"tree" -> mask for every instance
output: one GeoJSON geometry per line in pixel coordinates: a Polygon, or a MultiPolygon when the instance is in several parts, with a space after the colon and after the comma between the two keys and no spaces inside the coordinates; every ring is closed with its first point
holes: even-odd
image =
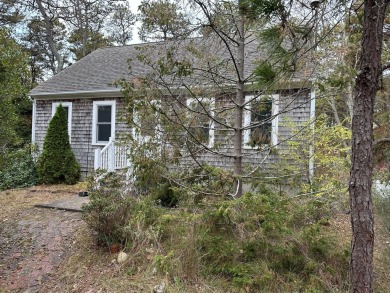
{"type": "Polygon", "coordinates": [[[139,18],[141,25],[139,32],[140,40],[147,41],[164,41],[177,38],[183,38],[189,35],[189,21],[187,16],[182,12],[182,8],[176,3],[169,0],[143,0],[138,9],[140,11],[139,18]]]}
{"type": "Polygon", "coordinates": [[[111,45],[112,41],[123,44],[127,43],[131,38],[131,25],[134,24],[135,17],[131,12],[126,1],[110,0],[23,0],[13,0],[17,5],[27,11],[30,16],[26,18],[28,30],[22,32],[22,38],[25,42],[25,46],[31,51],[31,61],[34,80],[39,79],[39,75],[44,77],[49,74],[55,74],[59,72],[68,64],[72,58],[72,53],[74,54],[73,59],[80,59],[99,47],[111,45]],[[114,30],[113,26],[118,26],[114,30]]]}
{"type": "Polygon", "coordinates": [[[102,34],[98,32],[89,31],[85,29],[82,29],[73,31],[68,40],[72,46],[69,50],[75,55],[76,61],[84,57],[95,50],[99,48],[104,47],[110,45],[110,40],[102,34]]]}
{"type": "Polygon", "coordinates": [[[128,2],[124,3],[126,4],[121,4],[115,5],[114,11],[111,17],[111,19],[109,24],[110,36],[113,41],[121,45],[126,45],[132,38],[132,27],[135,23],[136,19],[136,15],[131,12],[128,2]]]}
{"type": "Polygon", "coordinates": [[[39,18],[32,18],[27,26],[28,32],[23,38],[26,46],[30,53],[32,79],[32,83],[35,84],[38,80],[42,79],[44,74],[48,71],[52,75],[54,75],[62,70],[68,62],[68,54],[65,49],[66,45],[65,42],[66,32],[65,27],[58,19],[55,21],[50,20],[50,28],[48,29],[45,21],[43,21],[39,18]]]}
{"type": "Polygon", "coordinates": [[[3,29],[0,29],[0,118],[3,123],[0,123],[0,159],[2,158],[3,154],[20,143],[24,142],[18,131],[21,127],[21,117],[18,113],[19,105],[24,104],[27,99],[27,93],[29,89],[29,83],[28,60],[27,55],[11,36],[9,32],[3,29]]]}
{"type": "MultiPolygon", "coordinates": [[[[133,119],[132,126],[138,130],[138,138],[145,138],[145,148],[149,154],[153,148],[156,154],[163,149],[162,158],[172,162],[193,160],[207,174],[203,177],[216,175],[235,182],[234,190],[229,192],[233,197],[239,197],[242,193],[242,182],[261,167],[250,170],[244,170],[243,158],[250,158],[257,155],[268,157],[273,150],[270,127],[279,114],[272,110],[270,104],[278,104],[272,93],[279,81],[287,82],[297,67],[302,66],[297,58],[304,56],[301,48],[308,44],[311,27],[305,22],[289,27],[283,26],[264,11],[258,9],[258,16],[248,15],[249,7],[240,6],[234,1],[219,2],[194,0],[190,10],[199,17],[193,20],[189,27],[198,28],[204,37],[172,40],[158,43],[154,46],[140,47],[138,59],[151,69],[145,79],[135,75],[132,82],[123,84],[130,103],[140,117],[133,119]],[[232,167],[230,172],[217,171],[209,166],[205,160],[198,159],[200,153],[216,157],[232,167]],[[274,34],[274,42],[262,42],[258,32],[263,32],[262,37],[274,34]],[[255,118],[244,124],[244,113],[250,113],[255,118]],[[211,132],[220,139],[217,144],[210,142],[211,132]],[[225,146],[230,142],[234,142],[234,148],[228,150],[225,146]],[[160,139],[170,142],[159,148],[160,139]],[[250,63],[245,60],[248,55],[257,62],[250,63]],[[251,92],[250,96],[245,97],[245,92],[251,92]],[[150,126],[150,132],[145,130],[150,126]]],[[[281,107],[280,112],[289,111],[281,107]]],[[[173,183],[175,179],[169,178],[173,183]]],[[[296,96],[292,96],[293,102],[296,96]]]]}
{"type": "Polygon", "coordinates": [[[97,48],[110,44],[110,40],[103,34],[103,30],[105,22],[109,15],[116,6],[113,6],[114,0],[66,0],[63,5],[62,14],[62,18],[72,26],[72,31],[69,40],[71,46],[70,50],[74,53],[77,59],[79,59],[85,56],[97,48]]]}
{"type": "Polygon", "coordinates": [[[61,21],[61,10],[60,1],[33,0],[20,2],[21,6],[37,15],[28,20],[28,30],[27,34],[24,38],[27,42],[27,47],[32,50],[33,54],[39,52],[40,54],[38,58],[42,60],[46,60],[46,69],[50,70],[53,75],[61,71],[66,63],[67,54],[64,51],[64,45],[65,26],[61,21]]]}
{"type": "Polygon", "coordinates": [[[0,4],[0,24],[4,26],[17,24],[18,23],[23,20],[24,16],[15,4],[16,4],[17,0],[2,0],[0,4]]]}
{"type": "Polygon", "coordinates": [[[80,166],[76,159],[69,142],[66,113],[65,109],[60,105],[57,109],[55,114],[50,122],[45,138],[42,152],[38,159],[38,171],[41,183],[52,184],[64,183],[69,184],[74,184],[80,179],[80,166]]]}
{"type": "Polygon", "coordinates": [[[375,98],[379,85],[379,79],[382,72],[381,59],[384,22],[389,1],[385,0],[377,1],[365,0],[364,5],[364,20],[359,69],[355,83],[352,128],[352,146],[351,169],[349,186],[351,213],[352,234],[351,269],[351,292],[373,292],[373,270],[372,266],[374,241],[374,222],[371,192],[373,161],[373,119],[375,98]]]}

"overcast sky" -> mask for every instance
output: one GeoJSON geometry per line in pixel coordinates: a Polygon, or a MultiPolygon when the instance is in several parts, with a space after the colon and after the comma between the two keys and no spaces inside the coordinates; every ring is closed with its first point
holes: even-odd
{"type": "MultiPolygon", "coordinates": [[[[143,42],[139,39],[138,32],[138,24],[137,22],[135,26],[133,29],[133,38],[131,42],[129,43],[134,44],[140,43],[143,42]]],[[[141,2],[141,0],[128,0],[128,1],[133,12],[134,13],[138,13],[137,9],[141,2]]]]}

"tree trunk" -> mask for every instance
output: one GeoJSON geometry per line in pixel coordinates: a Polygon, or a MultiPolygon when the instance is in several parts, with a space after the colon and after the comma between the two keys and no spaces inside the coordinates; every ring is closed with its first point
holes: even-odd
{"type": "Polygon", "coordinates": [[[237,38],[238,47],[237,48],[237,80],[236,97],[235,101],[236,105],[235,107],[234,138],[234,173],[236,180],[234,186],[235,197],[240,197],[242,194],[242,182],[241,178],[242,172],[242,148],[243,122],[244,96],[244,64],[245,42],[244,17],[240,15],[237,25],[238,29],[237,38]]]}
{"type": "Polygon", "coordinates": [[[54,39],[53,31],[54,29],[53,21],[47,14],[41,0],[36,0],[37,5],[40,12],[43,18],[45,24],[46,38],[47,41],[50,49],[54,57],[57,62],[57,66],[52,66],[51,70],[52,70],[53,74],[57,74],[59,72],[63,70],[64,62],[63,57],[62,57],[57,49],[54,39]]]}
{"type": "Polygon", "coordinates": [[[373,291],[373,267],[374,223],[372,206],[371,189],[372,171],[373,165],[372,161],[373,153],[372,149],[373,133],[373,110],[375,97],[378,87],[381,68],[382,34],[384,18],[388,0],[364,0],[364,21],[362,41],[362,49],[358,74],[356,80],[354,91],[352,130],[352,150],[350,180],[349,186],[351,213],[352,234],[350,274],[351,282],[351,292],[368,293],[373,291]]]}

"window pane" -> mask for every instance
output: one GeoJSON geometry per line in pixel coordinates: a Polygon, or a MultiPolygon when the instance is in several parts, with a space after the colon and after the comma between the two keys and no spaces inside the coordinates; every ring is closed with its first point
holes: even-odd
{"type": "Polygon", "coordinates": [[[198,142],[206,143],[209,141],[210,123],[210,118],[209,115],[211,114],[206,112],[210,109],[210,102],[204,99],[201,102],[197,101],[191,100],[188,107],[194,111],[189,113],[190,123],[189,125],[191,134],[195,137],[198,142]]]}
{"type": "Polygon", "coordinates": [[[108,142],[111,135],[111,124],[98,124],[97,127],[97,141],[100,142],[108,142]]]}
{"type": "Polygon", "coordinates": [[[64,109],[66,113],[67,122],[68,121],[69,109],[69,107],[67,106],[63,106],[64,109]]]}
{"type": "Polygon", "coordinates": [[[111,122],[111,106],[98,106],[98,122],[111,122]]]}
{"type": "Polygon", "coordinates": [[[250,140],[249,144],[252,146],[260,146],[264,144],[269,144],[271,140],[272,123],[270,118],[272,114],[272,100],[268,97],[267,97],[260,100],[261,101],[256,101],[252,102],[251,111],[252,109],[251,118],[251,125],[258,124],[256,127],[251,130],[250,140]]]}
{"type": "Polygon", "coordinates": [[[202,124],[204,125],[194,126],[190,126],[189,130],[191,134],[195,137],[196,140],[202,143],[207,143],[209,139],[209,133],[210,127],[209,129],[209,124],[202,124]]]}
{"type": "Polygon", "coordinates": [[[139,114],[140,133],[142,137],[150,136],[154,136],[156,133],[156,128],[158,124],[157,120],[156,122],[156,116],[151,113],[147,111],[144,112],[139,114]]]}

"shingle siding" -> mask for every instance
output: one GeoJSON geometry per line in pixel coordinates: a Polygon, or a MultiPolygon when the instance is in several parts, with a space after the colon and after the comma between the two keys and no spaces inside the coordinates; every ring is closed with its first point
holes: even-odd
{"type": "MultiPolygon", "coordinates": [[[[52,116],[52,103],[57,102],[72,102],[72,118],[71,141],[71,145],[77,159],[81,166],[81,171],[83,175],[85,175],[94,168],[94,150],[97,148],[104,148],[101,146],[92,145],[92,127],[93,101],[116,100],[116,105],[117,109],[124,109],[124,102],[122,98],[102,98],[98,99],[86,98],[81,98],[79,99],[44,100],[36,100],[36,123],[35,127],[36,131],[35,136],[35,143],[37,144],[39,151],[41,151],[48,126],[52,116]]],[[[118,133],[127,131],[127,125],[119,119],[116,119],[116,132],[118,133]]]]}
{"type": "MultiPolygon", "coordinates": [[[[309,120],[310,116],[310,89],[277,91],[276,94],[279,94],[279,112],[278,135],[278,144],[277,149],[280,151],[288,149],[287,140],[291,139],[291,129],[286,125],[286,121],[291,122],[297,126],[301,126],[309,120]]],[[[253,168],[262,163],[262,167],[266,169],[274,162],[278,159],[277,155],[271,154],[244,146],[243,151],[243,164],[253,168]]],[[[221,153],[233,155],[234,131],[230,130],[222,129],[216,125],[215,136],[215,148],[221,153]]],[[[233,158],[218,156],[211,153],[205,153],[197,157],[198,163],[207,163],[214,166],[228,169],[232,169],[234,164],[233,158]]],[[[219,97],[216,101],[216,108],[230,108],[233,104],[228,97],[219,97]]],[[[222,119],[226,124],[233,125],[234,121],[234,110],[224,112],[222,119]]],[[[195,165],[191,158],[186,157],[182,159],[182,163],[186,165],[195,165]]]]}
{"type": "MultiPolygon", "coordinates": [[[[173,79],[172,89],[182,90],[181,85],[210,86],[215,87],[216,81],[221,90],[233,88],[231,84],[236,78],[234,70],[232,71],[232,61],[225,47],[213,39],[199,38],[182,41],[178,43],[165,42],[116,47],[100,48],[93,52],[38,86],[29,93],[36,102],[35,120],[35,141],[41,151],[48,124],[51,118],[53,102],[72,102],[72,117],[71,144],[84,174],[93,169],[94,163],[94,149],[103,147],[92,145],[92,134],[93,102],[104,100],[116,100],[116,139],[129,130],[123,118],[126,112],[123,98],[119,88],[115,86],[115,81],[125,79],[129,81],[144,77],[153,70],[151,66],[139,60],[137,56],[144,53],[154,62],[166,55],[167,49],[173,45],[178,46],[175,56],[180,60],[188,59],[202,70],[194,71],[194,75],[187,77],[173,79]],[[219,80],[215,81],[215,74],[204,74],[210,65],[201,58],[197,58],[196,54],[188,56],[187,45],[199,47],[200,51],[215,58],[218,63],[219,80]],[[129,70],[128,59],[131,59],[131,74],[129,70]]],[[[290,130],[282,123],[288,120],[299,125],[307,121],[310,115],[310,90],[289,89],[276,91],[275,94],[279,94],[279,108],[280,116],[279,120],[278,141],[282,142],[277,148],[283,150],[288,145],[283,141],[291,135],[290,130]]],[[[245,67],[244,76],[247,80],[249,89],[253,71],[263,53],[256,42],[249,42],[246,48],[245,67]]],[[[285,89],[300,87],[304,84],[306,88],[312,86],[309,78],[313,75],[311,68],[305,68],[285,78],[286,85],[280,84],[285,89]]],[[[234,132],[220,129],[222,128],[215,124],[215,144],[221,152],[232,155],[234,132]]],[[[232,158],[225,158],[210,154],[202,154],[199,158],[199,162],[205,162],[219,167],[232,168],[234,162],[232,158]]],[[[265,154],[253,149],[245,149],[244,164],[258,165],[263,159],[265,154]]],[[[216,97],[215,106],[220,109],[234,106],[228,95],[216,97]]],[[[233,125],[234,119],[234,110],[223,111],[219,118],[228,124],[233,125]]],[[[268,155],[264,161],[265,166],[276,159],[277,155],[268,155]]],[[[184,158],[182,164],[193,164],[192,159],[184,158]]]]}
{"type": "MultiPolygon", "coordinates": [[[[72,102],[72,118],[71,141],[72,148],[81,166],[81,170],[84,175],[93,170],[94,162],[94,150],[103,146],[92,145],[92,129],[93,101],[116,100],[116,134],[117,140],[130,131],[125,120],[126,113],[126,109],[123,98],[101,98],[97,99],[87,98],[81,98],[77,99],[47,100],[36,100],[36,128],[35,139],[40,151],[42,149],[43,143],[47,128],[52,116],[52,102],[72,102]]],[[[286,141],[291,135],[291,130],[283,123],[288,120],[300,126],[310,118],[310,90],[302,90],[297,90],[279,91],[279,109],[280,115],[278,129],[278,150],[286,149],[287,145],[286,141]]],[[[215,145],[219,152],[231,155],[233,152],[233,139],[234,135],[233,131],[223,130],[215,124],[215,145]]],[[[265,153],[255,149],[245,148],[243,161],[244,165],[256,166],[262,161],[265,168],[277,158],[277,155],[267,155],[264,160],[265,153]]],[[[203,153],[197,158],[200,163],[206,163],[223,168],[232,169],[234,163],[233,158],[228,158],[219,156],[209,153],[203,153]]],[[[228,97],[218,97],[216,100],[216,108],[229,107],[233,105],[228,97]]],[[[234,119],[233,109],[224,113],[223,120],[232,126],[234,119]]],[[[185,157],[180,161],[184,165],[193,165],[194,163],[190,157],[185,157]]]]}

